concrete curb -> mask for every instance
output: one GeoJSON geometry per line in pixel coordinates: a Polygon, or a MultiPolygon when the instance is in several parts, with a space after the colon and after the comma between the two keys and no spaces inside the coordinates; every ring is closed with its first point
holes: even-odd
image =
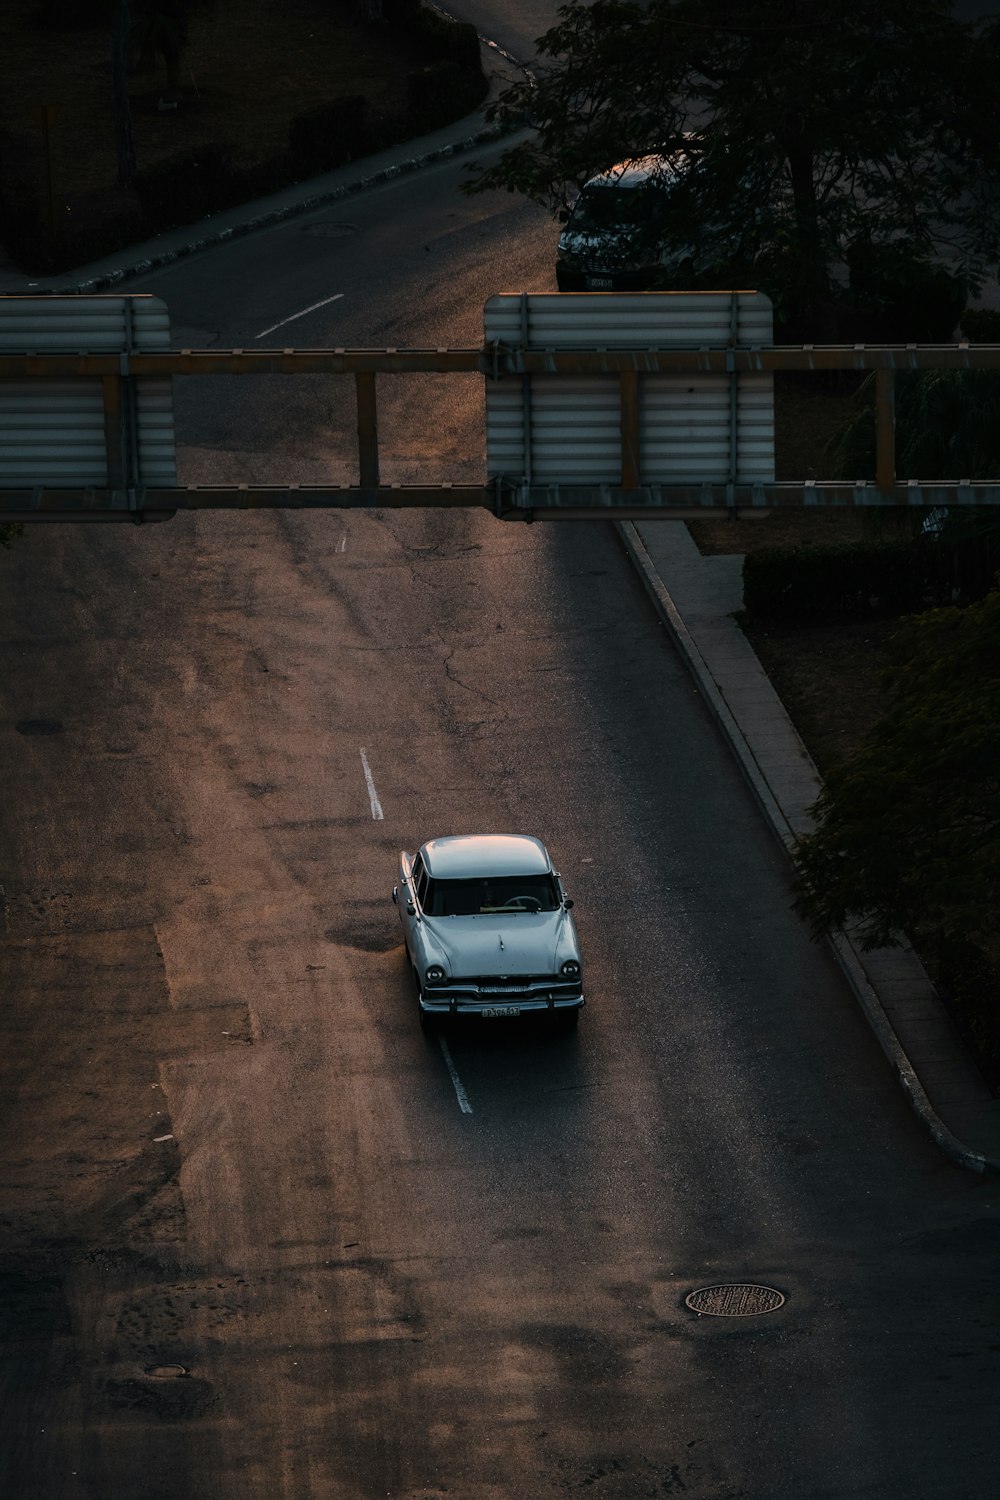
{"type": "Polygon", "coordinates": [[[840,967],[852,989],[912,1109],[941,1150],[959,1165],[981,1174],[1000,1174],[1000,1164],[981,1153],[973,1150],[960,1141],[938,1115],[930,1101],[880,1002],[877,991],[867,976],[857,949],[849,937],[840,930],[827,933],[827,938],[840,967]]]}
{"type": "MultiPolygon", "coordinates": [[[[790,856],[796,840],[790,822],[762,772],[750,746],[649,555],[633,523],[626,521],[615,524],[625,549],[663,621],[669,629],[682,658],[724,734],[770,826],[790,856]]],[[[867,975],[857,948],[845,932],[837,931],[826,934],[830,947],[914,1112],[939,1147],[959,1165],[981,1174],[1000,1174],[1000,1163],[964,1145],[940,1118],[929,1099],[886,1014],[876,990],[867,975]]]]}
{"type": "Polygon", "coordinates": [[[507,132],[497,127],[484,127],[469,137],[437,147],[425,153],[394,163],[366,176],[309,195],[301,199],[269,209],[242,221],[213,229],[210,220],[192,228],[199,232],[196,238],[174,246],[168,246],[132,263],[103,272],[60,290],[89,294],[107,290],[133,277],[146,274],[185,257],[357,194],[381,184],[502,138],[507,132]]]}

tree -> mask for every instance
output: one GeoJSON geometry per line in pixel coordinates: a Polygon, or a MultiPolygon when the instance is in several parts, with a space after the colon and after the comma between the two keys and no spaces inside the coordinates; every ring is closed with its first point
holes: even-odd
{"type": "MultiPolygon", "coordinates": [[[[994,479],[1000,472],[1000,371],[989,369],[935,369],[898,372],[895,382],[896,469],[901,478],[929,480],[956,479],[994,479]]],[[[874,379],[870,376],[858,390],[859,411],[845,426],[830,455],[837,475],[848,480],[875,475],[875,447],[874,379]]],[[[992,507],[984,519],[1000,520],[992,507]]]]}
{"type": "Polygon", "coordinates": [[[129,39],[131,24],[129,0],[115,0],[111,21],[111,51],[112,113],[116,145],[118,180],[122,187],[130,186],[135,176],[136,164],[128,88],[129,39]]]}
{"type": "Polygon", "coordinates": [[[944,255],[973,288],[1000,258],[1000,146],[993,126],[1000,22],[963,25],[952,18],[949,0],[684,0],[594,0],[569,0],[556,26],[539,39],[540,76],[507,88],[492,107],[492,117],[505,126],[530,125],[531,137],[509,148],[469,185],[470,192],[503,187],[564,210],[587,177],[623,159],[686,150],[700,168],[685,174],[684,191],[672,196],[670,235],[678,245],[693,243],[718,273],[740,269],[774,297],[780,320],[817,315],[842,298],[841,284],[852,257],[870,272],[873,254],[903,247],[918,264],[944,255]]]}
{"type": "MultiPolygon", "coordinates": [[[[1000,475],[1000,371],[988,369],[931,369],[898,372],[895,382],[896,471],[901,479],[940,480],[988,480],[1000,475]]],[[[936,547],[948,554],[952,583],[961,599],[979,598],[989,590],[1000,568],[1000,508],[961,505],[928,511],[910,507],[875,510],[864,516],[869,530],[877,534],[886,525],[908,527],[912,535],[933,529],[936,547]]],[[[843,479],[874,478],[876,462],[874,375],[867,378],[857,392],[858,411],[846,424],[829,452],[833,474],[843,479]]]]}
{"type": "Polygon", "coordinates": [[[94,0],[96,15],[109,15],[111,34],[112,113],[116,144],[118,180],[123,187],[131,186],[136,170],[128,82],[132,64],[148,69],[155,67],[157,58],[162,58],[166,69],[168,89],[175,90],[178,86],[180,60],[188,39],[190,15],[196,0],[94,0]]]}
{"type": "Polygon", "coordinates": [[[797,846],[798,909],[819,931],[860,918],[858,932],[866,948],[894,943],[903,929],[933,955],[969,945],[1000,962],[1000,587],[976,605],[932,611],[909,619],[890,642],[891,663],[885,678],[891,706],[873,728],[862,749],[830,774],[814,809],[818,826],[797,846]]]}
{"type": "Polygon", "coordinates": [[[168,90],[177,90],[181,57],[188,42],[190,15],[193,8],[193,0],[132,0],[133,22],[130,40],[137,69],[147,71],[155,69],[158,59],[162,59],[165,69],[168,90]]]}

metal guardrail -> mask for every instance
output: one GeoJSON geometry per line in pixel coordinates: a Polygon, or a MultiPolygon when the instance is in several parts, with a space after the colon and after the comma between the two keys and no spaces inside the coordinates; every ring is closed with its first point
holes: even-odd
{"type": "Polygon", "coordinates": [[[1000,345],[821,345],[647,349],[541,349],[498,345],[456,349],[353,349],[158,350],[97,353],[0,353],[0,380],[24,382],[84,379],[100,382],[108,460],[108,484],[0,489],[0,522],[164,520],[180,509],[212,509],[485,506],[504,519],[632,519],[654,515],[686,519],[717,511],[760,516],[777,507],[939,506],[1000,505],[1000,482],[957,479],[927,483],[896,480],[894,382],[899,370],[1000,368],[1000,345]],[[644,374],[727,374],[833,370],[876,371],[876,482],[791,481],[747,484],[643,484],[636,412],[644,374]],[[377,377],[425,373],[473,374],[494,382],[539,376],[616,375],[621,387],[621,475],[619,484],[538,486],[508,475],[477,485],[441,483],[421,485],[382,484],[379,469],[377,377]],[[350,375],[356,384],[358,484],[345,486],[152,486],[130,483],[127,443],[122,440],[122,414],[131,410],[130,389],[135,379],[211,375],[350,375]]]}

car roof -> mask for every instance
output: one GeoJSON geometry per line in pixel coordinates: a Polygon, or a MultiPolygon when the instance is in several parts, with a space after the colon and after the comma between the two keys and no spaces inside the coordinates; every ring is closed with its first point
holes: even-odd
{"type": "Polygon", "coordinates": [[[441,879],[455,879],[491,876],[520,875],[546,873],[552,870],[549,854],[539,839],[526,835],[495,834],[447,836],[431,840],[423,845],[420,852],[430,877],[441,879]]]}

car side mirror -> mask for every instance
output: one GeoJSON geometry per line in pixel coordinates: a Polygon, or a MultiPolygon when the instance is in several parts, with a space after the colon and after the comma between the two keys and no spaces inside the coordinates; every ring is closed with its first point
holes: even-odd
{"type": "Polygon", "coordinates": [[[566,224],[570,217],[570,213],[568,209],[563,209],[557,212],[557,219],[559,223],[566,224]]]}
{"type": "Polygon", "coordinates": [[[407,902],[407,912],[410,916],[415,915],[416,908],[413,902],[407,902]]]}
{"type": "Polygon", "coordinates": [[[573,898],[566,897],[568,898],[564,898],[563,905],[566,910],[568,910],[572,908],[574,904],[573,898]]]}

